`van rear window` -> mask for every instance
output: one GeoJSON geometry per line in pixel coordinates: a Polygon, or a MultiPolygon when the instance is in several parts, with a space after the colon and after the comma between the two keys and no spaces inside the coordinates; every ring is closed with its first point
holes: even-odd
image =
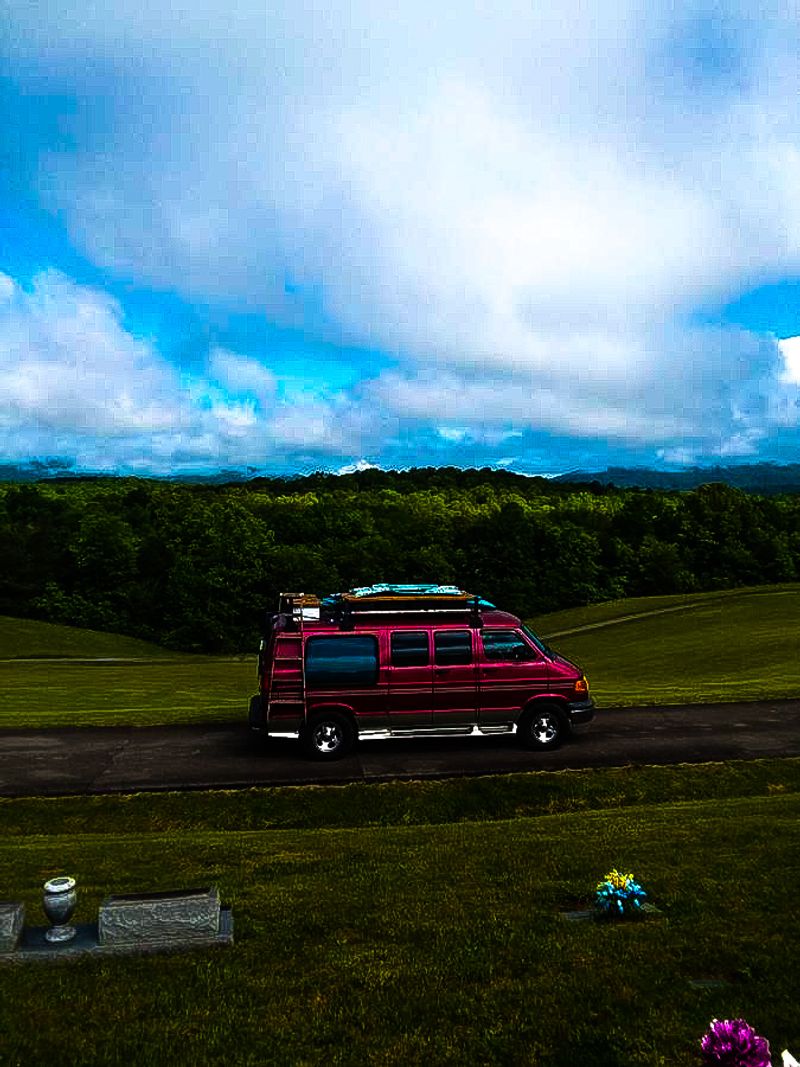
{"type": "Polygon", "coordinates": [[[463,665],[472,663],[472,636],[469,630],[461,631],[450,630],[434,632],[435,664],[440,665],[463,665]]]}
{"type": "Polygon", "coordinates": [[[429,662],[429,648],[427,631],[415,632],[401,631],[391,633],[390,639],[391,659],[391,665],[400,667],[417,666],[427,666],[429,662]]]}
{"type": "Polygon", "coordinates": [[[378,645],[376,637],[369,635],[334,635],[310,637],[306,643],[305,674],[307,686],[359,686],[376,684],[378,675],[378,645]]]}

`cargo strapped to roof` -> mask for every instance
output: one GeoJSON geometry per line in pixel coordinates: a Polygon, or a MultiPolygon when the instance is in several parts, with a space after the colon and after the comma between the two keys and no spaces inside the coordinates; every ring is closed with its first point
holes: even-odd
{"type": "Polygon", "coordinates": [[[353,589],[346,593],[339,593],[323,598],[320,604],[322,617],[326,617],[344,626],[350,624],[354,616],[373,615],[469,615],[478,621],[481,609],[491,609],[495,606],[484,599],[453,586],[426,584],[408,585],[381,584],[353,589]]]}
{"type": "Polygon", "coordinates": [[[360,598],[373,597],[378,595],[410,597],[419,596],[470,596],[456,586],[426,583],[406,584],[379,583],[369,586],[353,588],[345,594],[338,594],[352,598],[360,598]]]}

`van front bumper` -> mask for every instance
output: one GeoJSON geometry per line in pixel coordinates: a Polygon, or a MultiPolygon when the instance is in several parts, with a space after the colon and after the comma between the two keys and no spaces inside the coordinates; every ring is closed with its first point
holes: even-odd
{"type": "Polygon", "coordinates": [[[580,730],[583,727],[587,727],[593,718],[595,705],[593,699],[580,702],[572,702],[568,705],[570,726],[574,729],[580,730]]]}

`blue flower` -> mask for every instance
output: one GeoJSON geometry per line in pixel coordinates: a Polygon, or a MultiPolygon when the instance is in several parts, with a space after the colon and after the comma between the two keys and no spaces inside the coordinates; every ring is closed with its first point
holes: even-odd
{"type": "Polygon", "coordinates": [[[597,885],[596,892],[596,905],[598,909],[607,915],[616,915],[621,916],[638,912],[646,895],[642,887],[635,881],[631,873],[622,873],[615,868],[605,876],[604,880],[597,885]]]}

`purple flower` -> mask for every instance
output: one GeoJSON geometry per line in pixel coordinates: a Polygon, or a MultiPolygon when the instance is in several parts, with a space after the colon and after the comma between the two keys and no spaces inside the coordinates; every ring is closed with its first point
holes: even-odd
{"type": "Polygon", "coordinates": [[[701,1047],[703,1062],[707,1067],[771,1067],[770,1050],[766,1039],[758,1035],[744,1019],[722,1020],[713,1019],[709,1029],[701,1041],[701,1047]]]}

